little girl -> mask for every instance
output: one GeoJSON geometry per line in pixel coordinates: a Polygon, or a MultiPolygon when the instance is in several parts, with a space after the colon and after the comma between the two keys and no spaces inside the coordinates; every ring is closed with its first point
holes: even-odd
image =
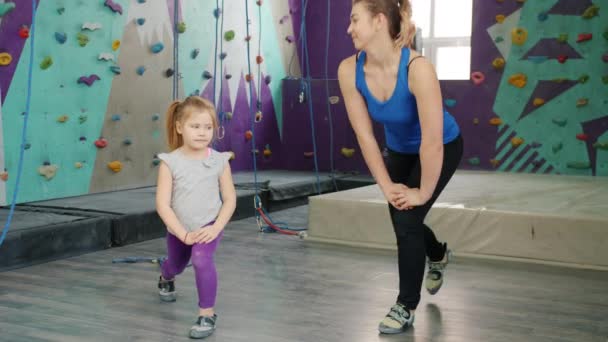
{"type": "Polygon", "coordinates": [[[176,298],[174,279],[176,275],[182,273],[191,259],[194,270],[199,301],[199,317],[190,331],[190,338],[204,338],[214,333],[217,317],[214,311],[217,289],[217,275],[213,257],[222,236],[222,231],[230,219],[236,207],[236,194],[229,164],[230,154],[217,152],[209,147],[218,126],[215,110],[211,102],[197,96],[190,96],[182,102],[176,101],[169,106],[166,117],[167,136],[170,153],[158,154],[161,161],[159,169],[156,199],[156,210],[167,227],[167,258],[162,264],[158,286],[161,300],[173,302],[176,298]]]}

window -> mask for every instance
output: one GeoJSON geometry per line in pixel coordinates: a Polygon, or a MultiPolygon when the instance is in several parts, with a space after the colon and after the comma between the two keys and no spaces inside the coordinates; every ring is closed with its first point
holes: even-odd
{"type": "Polygon", "coordinates": [[[470,68],[472,17],[472,0],[410,0],[412,4],[413,21],[422,32],[422,52],[435,66],[439,80],[461,80],[470,78],[470,68]]]}

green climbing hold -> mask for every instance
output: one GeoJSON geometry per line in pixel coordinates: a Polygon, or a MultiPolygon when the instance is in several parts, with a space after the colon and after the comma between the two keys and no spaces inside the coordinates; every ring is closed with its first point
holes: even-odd
{"type": "Polygon", "coordinates": [[[567,123],[567,119],[561,118],[555,118],[551,121],[555,124],[560,127],[564,127],[567,123]]]}
{"type": "Polygon", "coordinates": [[[604,39],[607,40],[608,40],[608,30],[606,30],[603,34],[604,39]]]}
{"type": "Polygon", "coordinates": [[[603,76],[602,78],[602,82],[605,84],[608,84],[608,74],[607,76],[603,76]]]}
{"type": "Polygon", "coordinates": [[[235,37],[235,32],[234,30],[230,30],[226,32],[225,31],[224,38],[227,41],[232,41],[235,37]]]}
{"type": "Polygon", "coordinates": [[[582,170],[591,168],[591,164],[589,162],[585,162],[577,161],[575,162],[568,162],[567,165],[568,168],[577,169],[578,169],[582,170]]]}
{"type": "Polygon", "coordinates": [[[77,35],[77,39],[81,47],[85,47],[88,43],[89,41],[89,37],[86,35],[82,33],[78,33],[77,35]]]}
{"type": "Polygon", "coordinates": [[[30,143],[26,143],[23,145],[23,149],[25,150],[29,150],[31,148],[31,144],[30,143]]]}
{"type": "Polygon", "coordinates": [[[180,34],[185,32],[186,30],[186,26],[185,22],[179,22],[177,26],[177,30],[180,34]]]}
{"type": "Polygon", "coordinates": [[[593,146],[594,148],[602,150],[608,150],[608,141],[601,142],[597,141],[593,144],[593,146]]]}
{"type": "Polygon", "coordinates": [[[480,159],[478,157],[468,158],[468,163],[471,165],[476,166],[480,165],[480,159]]]}
{"type": "Polygon", "coordinates": [[[87,121],[88,117],[85,115],[80,115],[79,118],[79,123],[82,124],[87,121]]]}
{"type": "Polygon", "coordinates": [[[598,15],[600,7],[596,5],[591,5],[591,6],[587,8],[584,12],[582,16],[585,19],[590,19],[598,15]]]}
{"type": "Polygon", "coordinates": [[[552,147],[553,154],[554,153],[556,153],[563,149],[563,144],[560,142],[555,144],[552,147]]]}
{"type": "Polygon", "coordinates": [[[1,17],[12,11],[16,6],[14,2],[2,2],[4,3],[0,3],[0,17],[1,17]]]}
{"type": "Polygon", "coordinates": [[[53,63],[53,61],[51,57],[50,56],[46,56],[40,64],[40,68],[43,70],[45,70],[49,68],[53,63]]]}
{"type": "Polygon", "coordinates": [[[568,35],[567,33],[563,33],[558,36],[557,41],[560,43],[566,43],[568,40],[568,35]]]}
{"type": "Polygon", "coordinates": [[[578,82],[583,84],[587,82],[589,79],[589,75],[586,74],[579,77],[578,82]]]}
{"type": "Polygon", "coordinates": [[[497,36],[494,40],[495,43],[499,43],[504,41],[504,38],[501,36],[497,36]]]}

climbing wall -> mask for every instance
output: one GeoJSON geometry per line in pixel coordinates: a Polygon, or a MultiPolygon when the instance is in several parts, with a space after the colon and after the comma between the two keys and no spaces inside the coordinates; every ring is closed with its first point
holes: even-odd
{"type": "MultiPolygon", "coordinates": [[[[127,0],[57,1],[41,0],[38,6],[35,21],[35,40],[32,97],[24,155],[24,164],[17,202],[24,202],[151,185],[156,182],[157,154],[166,151],[164,126],[165,110],[172,99],[174,66],[173,45],[178,40],[178,97],[197,94],[216,101],[219,115],[225,131],[215,145],[218,150],[233,151],[236,157],[231,163],[234,170],[252,169],[251,143],[247,132],[257,111],[260,121],[255,124],[257,159],[259,169],[280,166],[282,113],[281,82],[287,72],[287,63],[294,54],[293,33],[288,5],[278,1],[248,1],[250,18],[249,22],[252,72],[248,78],[246,19],[243,1],[226,1],[223,8],[218,10],[214,1],[178,1],[175,9],[173,0],[127,0]]],[[[6,170],[1,174],[0,205],[9,202],[14,192],[26,99],[30,45],[27,26],[31,21],[31,1],[0,2],[0,89],[3,149],[0,153],[0,167],[6,170]]]]}
{"type": "Polygon", "coordinates": [[[608,1],[553,0],[549,1],[528,1],[521,7],[510,13],[500,13],[495,24],[488,28],[488,33],[496,44],[502,58],[506,61],[494,105],[499,132],[495,158],[498,170],[589,175],[608,175],[607,151],[608,145],[608,101],[606,96],[608,89],[608,26],[600,13],[608,10],[608,1]]]}

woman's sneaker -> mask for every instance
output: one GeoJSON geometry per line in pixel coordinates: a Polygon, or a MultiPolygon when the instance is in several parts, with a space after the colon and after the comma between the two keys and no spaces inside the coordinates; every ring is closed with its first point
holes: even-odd
{"type": "Polygon", "coordinates": [[[161,277],[160,275],[158,283],[159,293],[160,300],[166,302],[175,302],[176,300],[176,294],[174,280],[166,280],[161,277]]]}
{"type": "Polygon", "coordinates": [[[215,328],[217,317],[216,313],[212,316],[199,316],[199,317],[195,325],[193,325],[190,331],[190,338],[197,339],[201,339],[210,336],[215,330],[215,328]]]}
{"type": "Polygon", "coordinates": [[[387,334],[397,334],[405,331],[409,327],[413,325],[415,316],[407,309],[403,305],[396,303],[390,310],[389,312],[383,320],[379,325],[379,329],[380,333],[387,334]]]}
{"type": "Polygon", "coordinates": [[[446,249],[445,256],[444,260],[437,262],[428,261],[428,269],[425,280],[425,286],[428,292],[432,295],[436,294],[442,286],[444,279],[445,271],[447,266],[451,259],[451,250],[446,249]]]}

